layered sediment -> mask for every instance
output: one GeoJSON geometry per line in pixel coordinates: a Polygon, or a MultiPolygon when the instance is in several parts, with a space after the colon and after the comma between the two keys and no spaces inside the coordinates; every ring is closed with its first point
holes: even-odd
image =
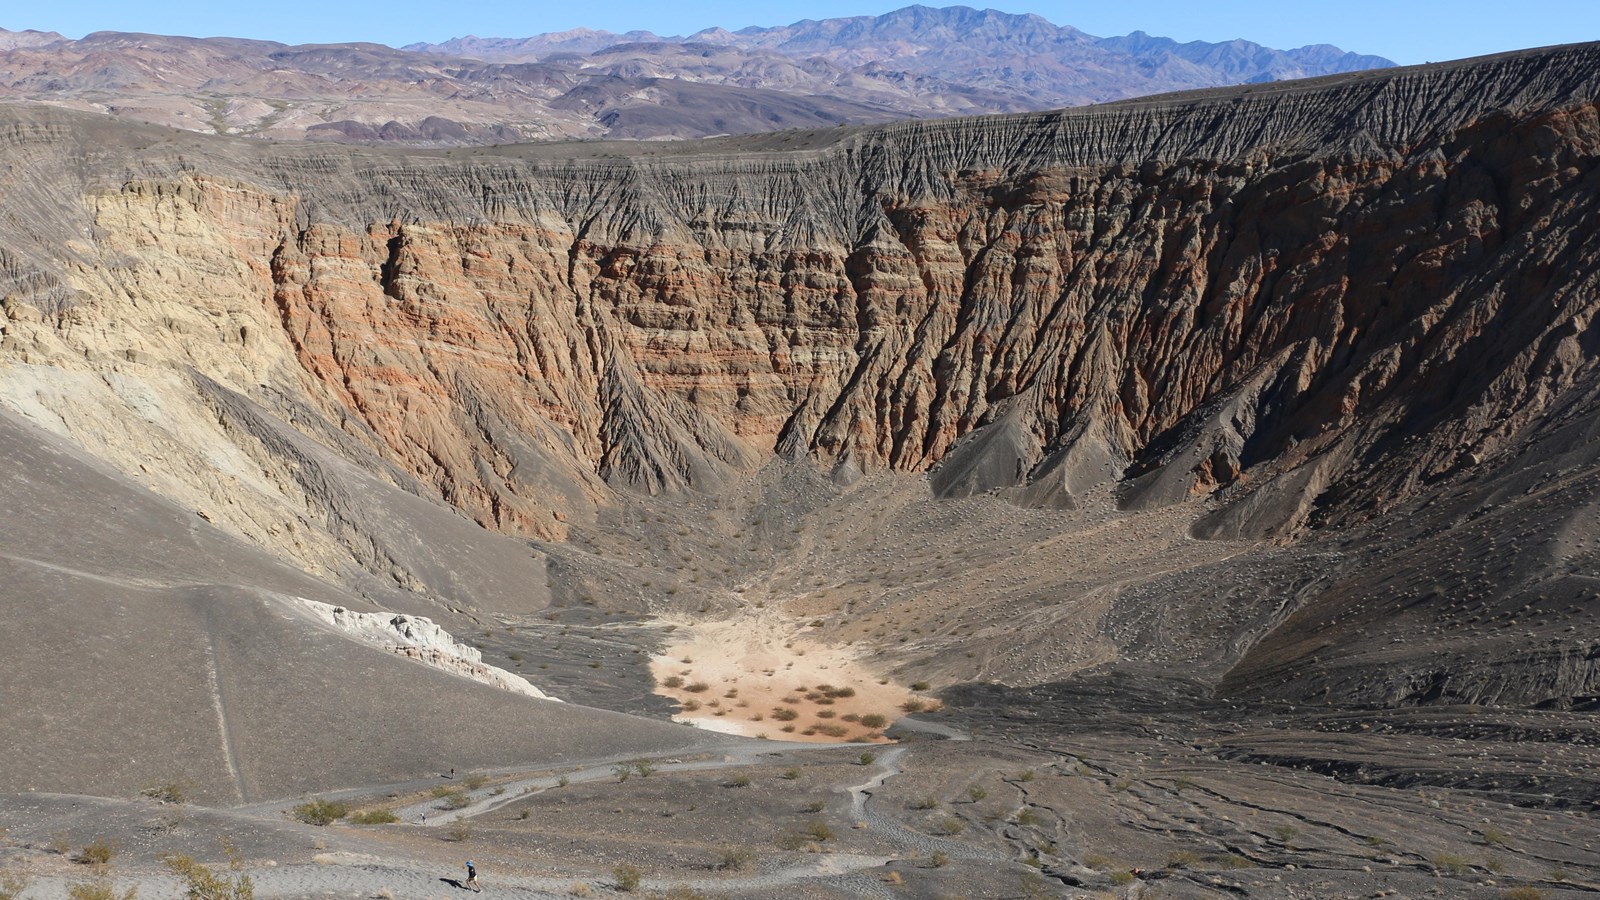
{"type": "MultiPolygon", "coordinates": [[[[394,508],[445,532],[561,541],[632,497],[722,492],[774,457],[813,460],[844,475],[926,472],[941,497],[997,496],[1021,506],[1064,511],[1105,490],[1127,511],[1191,504],[1198,539],[1289,543],[1358,529],[1528,464],[1527,452],[1595,409],[1600,233],[1593,227],[1600,176],[1600,48],[1584,45],[1451,64],[1173,96],[1063,112],[722,139],[679,146],[591,144],[406,152],[211,139],[37,108],[0,111],[0,280],[5,296],[0,399],[235,534],[328,578],[530,612],[547,600],[542,558],[520,554],[530,577],[476,579],[392,526],[394,508]]],[[[1254,633],[1252,661],[1230,681],[1241,691],[1270,690],[1248,673],[1308,668],[1327,651],[1254,633]]],[[[1329,667],[1315,689],[1403,700],[1435,659],[1399,661],[1394,685],[1329,667]]],[[[1561,698],[1588,690],[1596,670],[1582,653],[1557,651],[1561,698]]],[[[1289,625],[1353,594],[1327,580],[1283,608],[1289,625]]],[[[1589,550],[1570,542],[1549,570],[1566,579],[1589,550]]],[[[1580,442],[1566,457],[1569,477],[1594,465],[1580,442]]],[[[1476,696],[1537,703],[1532,693],[1472,688],[1476,696]]],[[[1561,601],[1593,599],[1580,577],[1561,601]]],[[[1551,502],[1556,521],[1586,506],[1551,502]]],[[[1520,644],[1501,657],[1538,665],[1520,644]]]]}

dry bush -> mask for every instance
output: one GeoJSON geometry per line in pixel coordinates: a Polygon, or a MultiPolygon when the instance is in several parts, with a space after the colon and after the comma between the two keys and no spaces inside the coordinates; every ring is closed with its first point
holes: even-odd
{"type": "Polygon", "coordinates": [[[0,869],[0,900],[21,900],[23,894],[28,888],[32,881],[32,874],[24,868],[9,868],[0,869]]]}
{"type": "Polygon", "coordinates": [[[318,826],[326,826],[344,817],[349,812],[346,804],[334,801],[308,801],[294,807],[291,811],[293,817],[303,823],[318,826]]]}
{"type": "Polygon", "coordinates": [[[119,850],[118,842],[113,839],[109,841],[97,836],[92,842],[82,848],[75,858],[76,862],[97,866],[108,866],[119,850]]]}
{"type": "Polygon", "coordinates": [[[639,888],[642,878],[640,870],[631,864],[624,863],[618,865],[613,868],[614,883],[617,890],[625,892],[633,892],[639,888]]]}

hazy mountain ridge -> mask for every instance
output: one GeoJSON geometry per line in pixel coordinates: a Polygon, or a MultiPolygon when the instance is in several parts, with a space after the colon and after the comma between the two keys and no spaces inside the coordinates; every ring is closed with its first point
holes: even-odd
{"type": "Polygon", "coordinates": [[[809,21],[771,28],[707,29],[684,38],[580,29],[525,38],[464,38],[397,49],[365,43],[296,46],[233,38],[198,38],[101,32],[73,42],[55,34],[0,31],[0,101],[30,101],[204,132],[272,138],[444,145],[465,145],[568,138],[677,138],[1051,108],[1229,83],[1326,74],[1389,63],[1320,46],[1281,52],[1247,42],[1181,44],[1141,35],[1101,40],[1029,15],[963,8],[910,7],[883,16],[809,21]]]}

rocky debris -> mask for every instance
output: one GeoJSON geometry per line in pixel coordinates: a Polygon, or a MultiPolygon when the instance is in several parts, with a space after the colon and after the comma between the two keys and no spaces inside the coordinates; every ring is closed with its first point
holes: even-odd
{"type": "Polygon", "coordinates": [[[364,613],[317,601],[296,597],[295,601],[318,620],[351,637],[455,675],[534,698],[559,701],[539,690],[521,676],[483,663],[481,650],[458,641],[429,618],[384,612],[364,613]]]}

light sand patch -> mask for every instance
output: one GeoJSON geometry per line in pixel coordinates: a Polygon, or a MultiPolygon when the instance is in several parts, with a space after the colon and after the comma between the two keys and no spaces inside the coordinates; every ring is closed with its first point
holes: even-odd
{"type": "Polygon", "coordinates": [[[823,644],[806,634],[806,626],[774,610],[757,610],[730,620],[678,626],[679,640],[651,660],[659,694],[679,702],[682,708],[673,719],[720,732],[809,742],[884,741],[881,731],[902,714],[902,705],[915,696],[908,689],[888,681],[863,658],[870,654],[854,647],[823,644]]]}

